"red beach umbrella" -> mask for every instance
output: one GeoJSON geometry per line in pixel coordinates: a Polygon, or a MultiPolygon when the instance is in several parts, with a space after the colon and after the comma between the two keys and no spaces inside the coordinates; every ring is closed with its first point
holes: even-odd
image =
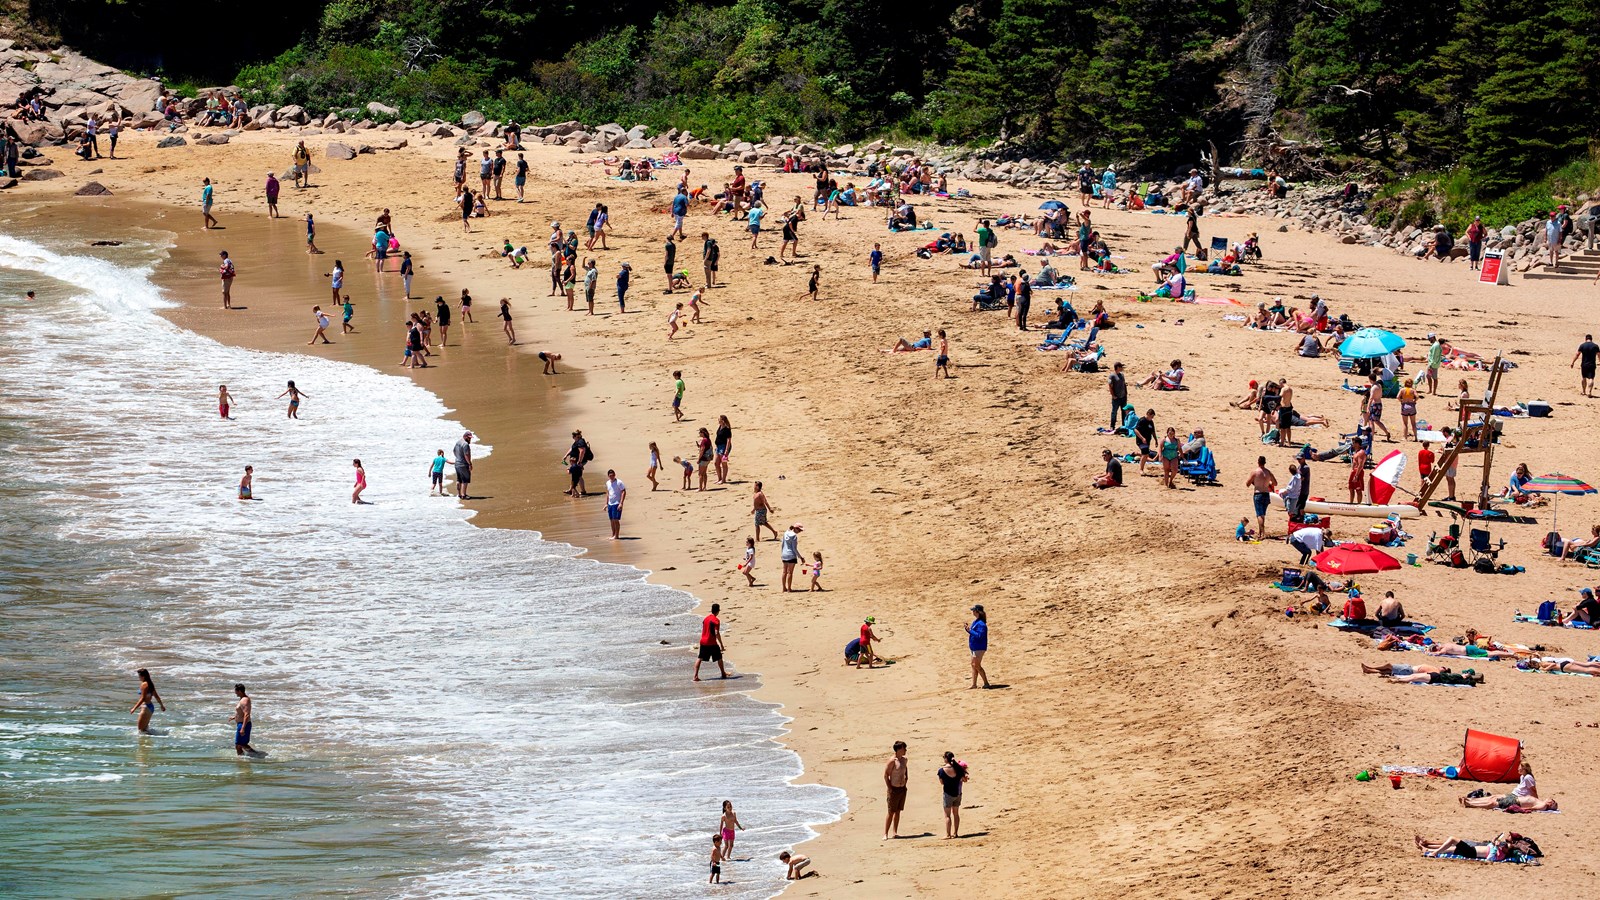
{"type": "Polygon", "coordinates": [[[1354,575],[1401,569],[1399,561],[1376,547],[1366,544],[1348,543],[1327,549],[1314,557],[1313,563],[1320,572],[1337,575],[1354,575]]]}

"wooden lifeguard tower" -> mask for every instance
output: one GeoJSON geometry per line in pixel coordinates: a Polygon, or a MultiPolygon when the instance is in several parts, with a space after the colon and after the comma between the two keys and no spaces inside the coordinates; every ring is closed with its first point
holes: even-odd
{"type": "Polygon", "coordinates": [[[1454,442],[1448,444],[1419,491],[1416,502],[1419,507],[1426,505],[1433,494],[1444,481],[1445,475],[1463,456],[1481,456],[1481,478],[1477,504],[1477,509],[1488,509],[1489,505],[1492,458],[1503,423],[1492,413],[1505,367],[1502,354],[1497,354],[1491,367],[1489,382],[1482,399],[1462,400],[1454,442]]]}

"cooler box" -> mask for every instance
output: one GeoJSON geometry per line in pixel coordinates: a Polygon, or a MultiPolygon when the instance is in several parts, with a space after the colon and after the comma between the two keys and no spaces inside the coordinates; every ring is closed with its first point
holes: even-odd
{"type": "Polygon", "coordinates": [[[1553,411],[1551,403],[1541,400],[1534,400],[1527,403],[1527,410],[1530,417],[1549,417],[1553,411]]]}

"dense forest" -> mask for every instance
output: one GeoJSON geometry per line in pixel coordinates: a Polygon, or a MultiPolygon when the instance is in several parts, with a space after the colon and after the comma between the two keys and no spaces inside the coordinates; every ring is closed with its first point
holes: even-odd
{"type": "Polygon", "coordinates": [[[1386,176],[1426,170],[1470,173],[1471,190],[1494,197],[1587,155],[1600,111],[1600,0],[917,0],[665,0],[648,4],[634,0],[280,0],[269,13],[223,0],[195,0],[180,12],[151,0],[34,0],[32,18],[83,51],[126,67],[180,79],[236,83],[261,100],[326,110],[380,99],[412,119],[479,108],[494,118],[538,122],[568,119],[683,128],[711,138],[796,134],[843,140],[876,133],[966,144],[1005,138],[1020,150],[1158,165],[1188,163],[1214,145],[1224,164],[1248,164],[1274,157],[1327,173],[1358,169],[1386,176]]]}

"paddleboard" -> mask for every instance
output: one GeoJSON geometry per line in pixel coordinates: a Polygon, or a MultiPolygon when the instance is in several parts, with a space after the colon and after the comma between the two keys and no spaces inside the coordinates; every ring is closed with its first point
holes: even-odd
{"type": "MultiPolygon", "coordinates": [[[[1387,518],[1391,515],[1399,515],[1402,519],[1423,517],[1423,511],[1409,504],[1390,504],[1384,505],[1358,504],[1324,501],[1309,501],[1305,504],[1304,511],[1322,516],[1368,518],[1387,518]]],[[[1282,494],[1272,494],[1275,508],[1286,509],[1282,494]]]]}

